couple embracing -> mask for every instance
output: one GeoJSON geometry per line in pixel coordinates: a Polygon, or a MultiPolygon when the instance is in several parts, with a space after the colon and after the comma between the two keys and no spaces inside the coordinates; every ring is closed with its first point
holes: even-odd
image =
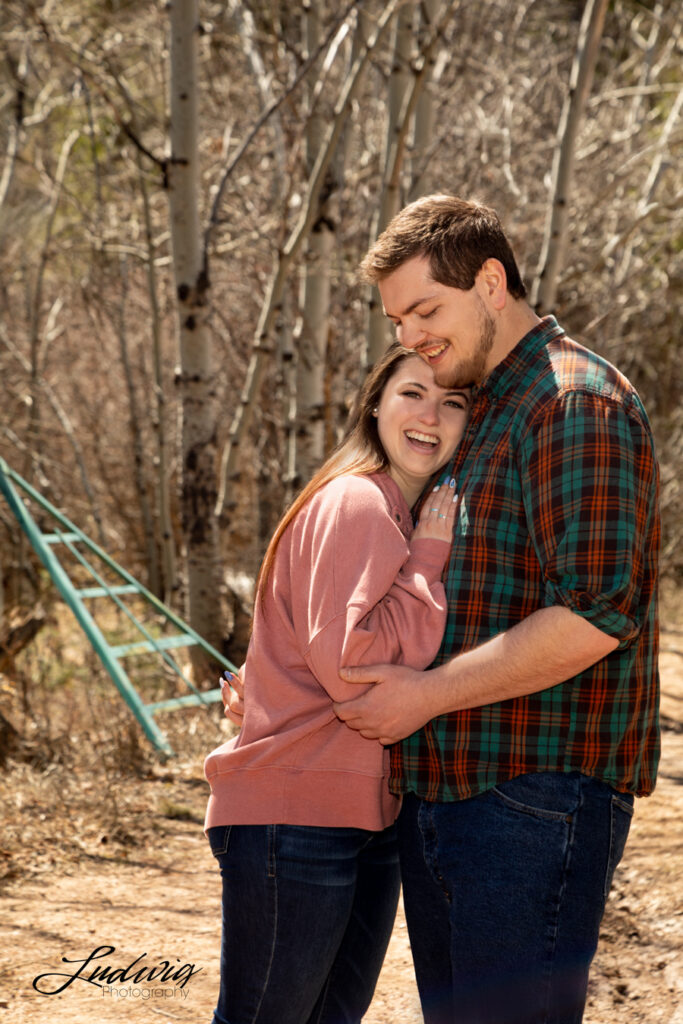
{"type": "Polygon", "coordinates": [[[377,284],[397,339],[368,376],[346,438],[286,512],[267,550],[257,585],[252,638],[230,714],[244,717],[240,735],[208,755],[205,769],[211,788],[205,828],[223,879],[223,924],[220,991],[213,1024],[357,1024],[368,1009],[391,933],[401,884],[423,1016],[429,1024],[576,1024],[582,1020],[589,971],[614,870],[623,852],[636,796],[653,790],[659,750],[657,658],[658,473],[649,423],[634,387],[612,366],[568,337],[553,317],[538,318],[529,305],[513,252],[494,211],[478,203],[439,194],[419,200],[400,211],[363,260],[364,276],[377,284]]]}

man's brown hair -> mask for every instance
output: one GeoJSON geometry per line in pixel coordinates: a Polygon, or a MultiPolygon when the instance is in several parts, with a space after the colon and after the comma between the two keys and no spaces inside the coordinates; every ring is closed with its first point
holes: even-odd
{"type": "Polygon", "coordinates": [[[368,281],[378,283],[412,257],[429,257],[431,277],[438,283],[463,290],[472,289],[477,273],[488,258],[498,259],[506,271],[508,292],[516,299],[525,298],[527,293],[512,250],[495,211],[480,203],[444,194],[436,194],[418,199],[397,214],[378,238],[361,263],[361,270],[368,281]]]}

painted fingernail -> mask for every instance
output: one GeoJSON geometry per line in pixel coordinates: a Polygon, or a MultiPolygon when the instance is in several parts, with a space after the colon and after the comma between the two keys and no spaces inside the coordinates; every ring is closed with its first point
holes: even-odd
{"type": "Polygon", "coordinates": [[[456,487],[455,486],[455,478],[451,478],[449,482],[449,486],[452,488],[456,487]]]}
{"type": "Polygon", "coordinates": [[[438,491],[439,490],[441,485],[439,484],[438,484],[434,486],[433,491],[434,492],[438,491]]]}
{"type": "Polygon", "coordinates": [[[233,674],[229,670],[225,670],[223,673],[223,679],[228,682],[230,682],[235,678],[233,674]]]}

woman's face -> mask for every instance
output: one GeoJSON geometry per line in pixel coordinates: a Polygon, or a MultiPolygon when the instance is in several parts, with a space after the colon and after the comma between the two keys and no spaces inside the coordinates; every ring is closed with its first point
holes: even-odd
{"type": "Polygon", "coordinates": [[[389,461],[389,474],[400,487],[409,505],[416,501],[429,478],[449,460],[464,431],[469,405],[469,389],[447,389],[436,384],[432,368],[417,356],[403,360],[385,386],[377,411],[379,437],[389,461]]]}

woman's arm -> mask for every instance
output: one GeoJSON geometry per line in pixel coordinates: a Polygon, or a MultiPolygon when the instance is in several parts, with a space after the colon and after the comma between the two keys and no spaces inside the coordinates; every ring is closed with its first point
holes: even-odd
{"type": "Polygon", "coordinates": [[[427,502],[416,540],[409,543],[391,517],[384,494],[369,480],[349,477],[349,490],[335,507],[334,528],[325,530],[310,558],[315,565],[308,579],[306,628],[309,635],[302,640],[310,670],[335,700],[345,699],[359,691],[339,678],[340,666],[370,664],[379,660],[423,668],[430,663],[440,646],[447,610],[441,575],[450,549],[446,538],[452,528],[453,489],[446,486],[427,502]]]}

